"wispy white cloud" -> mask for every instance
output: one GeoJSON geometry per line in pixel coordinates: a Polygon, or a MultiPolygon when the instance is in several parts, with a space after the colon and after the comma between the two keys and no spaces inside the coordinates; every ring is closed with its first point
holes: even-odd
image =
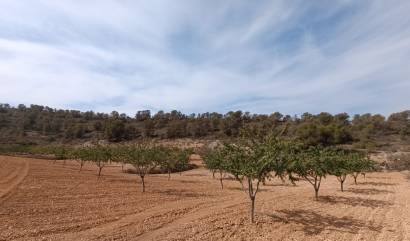
{"type": "Polygon", "coordinates": [[[63,108],[93,109],[99,111],[110,111],[114,109],[132,114],[141,109],[166,110],[177,109],[186,112],[219,111],[224,112],[233,109],[267,113],[278,111],[291,114],[322,111],[355,113],[360,112],[379,112],[385,114],[410,108],[410,99],[406,97],[410,91],[410,14],[410,2],[404,0],[382,1],[316,1],[308,4],[304,1],[189,1],[66,1],[39,0],[35,1],[19,1],[5,0],[0,2],[0,102],[15,103],[34,103],[63,108]]]}

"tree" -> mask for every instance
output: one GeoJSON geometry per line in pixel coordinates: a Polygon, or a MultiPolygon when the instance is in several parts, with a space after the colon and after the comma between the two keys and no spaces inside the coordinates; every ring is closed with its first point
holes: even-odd
{"type": "Polygon", "coordinates": [[[226,171],[229,170],[228,166],[227,161],[225,161],[226,156],[223,154],[225,154],[223,149],[218,149],[214,151],[207,154],[204,158],[205,166],[214,173],[214,172],[218,172],[219,174],[219,179],[222,190],[224,188],[223,183],[223,179],[225,176],[226,171]]]}
{"type": "Polygon", "coordinates": [[[251,201],[251,206],[250,210],[251,222],[254,223],[254,216],[255,202],[256,196],[259,190],[260,181],[261,183],[270,171],[270,163],[266,161],[264,154],[265,153],[261,151],[261,147],[254,144],[249,145],[238,145],[239,148],[231,148],[232,153],[240,164],[240,175],[246,178],[247,180],[248,194],[251,201]]]}
{"type": "Polygon", "coordinates": [[[173,148],[169,148],[161,147],[157,149],[159,157],[158,159],[160,167],[162,170],[168,173],[168,180],[170,180],[171,176],[171,172],[176,169],[177,161],[178,163],[177,154],[177,150],[173,148]]]}
{"type": "Polygon", "coordinates": [[[185,149],[179,150],[181,149],[176,149],[175,157],[177,160],[175,164],[175,167],[181,176],[182,175],[182,171],[186,170],[189,166],[189,162],[191,154],[193,154],[193,150],[191,149],[185,149]]]}
{"type": "Polygon", "coordinates": [[[354,179],[355,184],[357,184],[357,177],[358,177],[360,173],[366,173],[364,172],[374,171],[376,168],[376,163],[368,158],[362,153],[357,152],[349,154],[349,158],[350,166],[351,170],[351,174],[354,179]]]}
{"type": "Polygon", "coordinates": [[[116,142],[121,141],[124,137],[126,133],[125,128],[125,124],[123,120],[119,119],[117,115],[113,112],[114,114],[113,113],[114,118],[109,120],[106,124],[105,129],[105,134],[107,138],[111,141],[115,141],[116,142]]]}
{"type": "Polygon", "coordinates": [[[223,155],[224,153],[225,162],[223,166],[227,169],[225,170],[230,173],[235,179],[237,181],[240,183],[242,190],[245,190],[244,187],[243,181],[245,176],[243,175],[242,170],[242,162],[244,158],[241,151],[241,146],[235,145],[229,145],[225,144],[224,146],[224,150],[223,155]]]}
{"type": "Polygon", "coordinates": [[[66,161],[69,157],[69,151],[67,147],[63,146],[54,146],[52,147],[51,148],[51,152],[54,156],[55,158],[54,163],[58,160],[63,160],[63,165],[65,165],[66,161]]]}
{"type": "Polygon", "coordinates": [[[89,150],[85,148],[75,148],[70,151],[70,158],[76,161],[80,164],[80,168],[79,171],[80,173],[82,169],[85,164],[89,158],[89,150]]]}
{"type": "Polygon", "coordinates": [[[350,163],[349,154],[344,151],[335,151],[332,156],[329,157],[329,174],[336,176],[338,181],[340,182],[340,187],[342,192],[344,191],[344,187],[343,185],[348,175],[352,172],[350,163]]]}
{"type": "Polygon", "coordinates": [[[270,142],[267,155],[272,163],[272,169],[275,173],[275,177],[279,177],[284,183],[286,175],[290,182],[294,185],[296,185],[295,181],[299,180],[294,175],[294,160],[297,159],[298,151],[299,153],[300,143],[290,141],[286,141],[288,142],[280,141],[277,137],[270,142]]]}
{"type": "Polygon", "coordinates": [[[104,168],[109,161],[111,161],[111,156],[112,156],[110,148],[108,147],[97,145],[99,146],[91,147],[89,148],[87,156],[89,156],[87,158],[93,162],[98,168],[98,179],[101,175],[102,169],[104,168]]]}
{"type": "MultiPolygon", "coordinates": [[[[270,172],[275,170],[275,168],[279,166],[281,167],[284,165],[274,165],[274,162],[280,162],[286,159],[283,143],[273,135],[263,137],[259,136],[255,137],[248,137],[244,136],[241,140],[236,143],[229,144],[225,144],[222,150],[217,150],[215,156],[209,160],[217,160],[222,163],[220,168],[235,176],[235,179],[242,183],[242,180],[246,179],[247,187],[247,193],[251,201],[250,210],[250,216],[252,224],[254,221],[255,200],[258,192],[260,183],[263,182],[270,172]]],[[[275,171],[282,172],[282,170],[277,170],[275,171]]]]}
{"type": "Polygon", "coordinates": [[[315,199],[318,200],[318,196],[321,183],[322,179],[329,173],[328,168],[328,160],[331,154],[329,150],[330,149],[318,147],[310,147],[308,150],[300,151],[298,156],[295,160],[293,167],[293,171],[298,175],[303,178],[307,181],[313,186],[315,193],[315,199]]]}
{"type": "Polygon", "coordinates": [[[142,144],[137,144],[129,148],[127,158],[127,162],[132,165],[133,165],[136,170],[137,174],[140,176],[142,184],[142,192],[145,192],[145,176],[149,174],[158,164],[161,157],[161,153],[160,155],[158,149],[145,143],[140,143],[142,144]]]}
{"type": "Polygon", "coordinates": [[[127,147],[123,146],[117,146],[111,149],[112,157],[111,156],[112,160],[113,161],[121,164],[121,169],[123,173],[124,171],[124,167],[127,161],[127,151],[128,151],[127,147]]]}

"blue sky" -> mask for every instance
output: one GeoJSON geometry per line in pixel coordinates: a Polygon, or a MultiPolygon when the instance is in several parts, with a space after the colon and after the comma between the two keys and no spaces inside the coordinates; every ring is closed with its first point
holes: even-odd
{"type": "Polygon", "coordinates": [[[1,0],[0,5],[0,103],[48,105],[52,107],[109,112],[114,109],[132,115],[138,110],[145,109],[169,111],[175,109],[188,113],[212,111],[225,112],[239,109],[256,113],[270,113],[276,111],[288,114],[328,111],[332,113],[347,112],[351,114],[366,112],[388,114],[410,108],[410,1],[406,0],[262,1],[227,0],[223,1],[177,0],[173,1],[101,0],[76,1],[72,0],[1,0]]]}

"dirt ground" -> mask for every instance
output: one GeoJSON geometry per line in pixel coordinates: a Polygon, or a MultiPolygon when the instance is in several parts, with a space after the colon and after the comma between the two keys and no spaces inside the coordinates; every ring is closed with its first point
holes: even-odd
{"type": "Polygon", "coordinates": [[[98,180],[96,167],[90,164],[85,166],[82,172],[78,171],[79,165],[75,162],[62,163],[43,160],[0,156],[0,240],[373,240],[410,240],[410,184],[405,174],[396,172],[371,173],[364,179],[360,177],[359,184],[355,185],[348,178],[344,192],[339,191],[339,185],[335,177],[329,176],[322,184],[319,201],[315,201],[313,189],[308,183],[301,181],[295,186],[276,180],[267,183],[256,197],[256,224],[249,223],[249,200],[236,181],[225,179],[225,189],[221,190],[219,183],[209,172],[201,168],[178,174],[173,174],[171,180],[167,181],[167,175],[151,175],[146,178],[147,186],[147,193],[141,193],[140,179],[135,175],[122,173],[119,166],[111,166],[103,169],[103,176],[98,180]]]}

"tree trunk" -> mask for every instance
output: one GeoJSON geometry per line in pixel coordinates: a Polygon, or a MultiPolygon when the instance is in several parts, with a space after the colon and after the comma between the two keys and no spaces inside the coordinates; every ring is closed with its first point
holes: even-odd
{"type": "Polygon", "coordinates": [[[282,182],[282,184],[286,184],[284,183],[286,182],[283,176],[280,176],[280,178],[282,182]]]}
{"type": "Polygon", "coordinates": [[[219,177],[220,181],[221,189],[225,188],[223,186],[223,174],[221,170],[220,172],[220,179],[219,177]]]}
{"type": "Polygon", "coordinates": [[[346,176],[347,175],[343,174],[342,175],[337,177],[337,178],[340,183],[341,190],[343,193],[344,189],[344,181],[346,180],[346,176]]]}
{"type": "Polygon", "coordinates": [[[255,196],[251,197],[251,208],[250,212],[252,213],[250,213],[251,217],[251,223],[254,223],[254,217],[255,201],[255,196]]]}
{"type": "Polygon", "coordinates": [[[171,178],[171,170],[168,170],[168,180],[172,179],[171,178]]]}
{"type": "Polygon", "coordinates": [[[102,169],[102,167],[99,167],[98,177],[100,177],[102,169]]]}
{"type": "Polygon", "coordinates": [[[316,175],[314,184],[315,194],[315,199],[318,200],[319,189],[320,187],[322,177],[320,176],[319,175],[319,179],[316,175]]]}
{"type": "Polygon", "coordinates": [[[251,179],[248,176],[248,189],[249,195],[251,202],[250,214],[251,218],[251,223],[254,223],[254,218],[255,200],[256,194],[258,190],[259,186],[259,179],[256,188],[256,190],[254,190],[253,184],[251,179]]]}
{"type": "Polygon", "coordinates": [[[142,185],[142,192],[145,192],[145,185],[144,176],[139,176],[141,177],[142,185]]]}

